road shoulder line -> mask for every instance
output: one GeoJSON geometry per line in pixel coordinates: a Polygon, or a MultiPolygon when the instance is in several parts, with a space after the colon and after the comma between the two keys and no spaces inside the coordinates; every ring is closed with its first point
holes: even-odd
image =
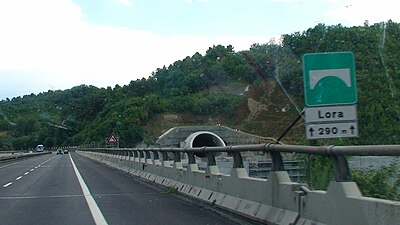
{"type": "Polygon", "coordinates": [[[101,211],[90,192],[80,173],[75,164],[72,158],[71,154],[69,154],[70,159],[76,175],[84,195],[87,203],[91,212],[93,218],[96,224],[97,225],[106,225],[108,224],[103,215],[101,211]]]}

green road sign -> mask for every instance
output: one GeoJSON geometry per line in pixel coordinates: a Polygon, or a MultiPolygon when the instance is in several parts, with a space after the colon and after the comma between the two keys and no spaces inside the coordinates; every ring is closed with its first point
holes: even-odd
{"type": "Polygon", "coordinates": [[[305,102],[306,106],[338,105],[354,104],[357,103],[357,96],[355,72],[354,60],[354,56],[352,52],[335,52],[331,53],[321,53],[305,54],[303,57],[305,102]]]}

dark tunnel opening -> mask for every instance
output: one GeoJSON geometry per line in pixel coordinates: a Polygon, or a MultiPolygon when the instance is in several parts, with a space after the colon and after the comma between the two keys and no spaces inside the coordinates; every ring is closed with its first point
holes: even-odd
{"type": "Polygon", "coordinates": [[[225,144],[221,144],[221,142],[219,139],[212,135],[208,134],[201,134],[194,138],[193,142],[192,147],[196,147],[211,146],[209,147],[216,146],[225,146],[225,144]]]}
{"type": "MultiPolygon", "coordinates": [[[[188,137],[187,141],[188,142],[186,143],[191,145],[187,147],[211,147],[222,146],[226,146],[224,142],[221,138],[214,134],[209,132],[205,133],[195,133],[188,137]]],[[[198,152],[194,154],[199,157],[207,157],[206,153],[205,153],[198,152]]],[[[221,153],[214,153],[214,155],[218,155],[221,153]]]]}

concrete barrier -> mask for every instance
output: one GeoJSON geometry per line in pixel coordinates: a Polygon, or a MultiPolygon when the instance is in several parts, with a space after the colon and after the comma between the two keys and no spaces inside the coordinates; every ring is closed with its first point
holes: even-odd
{"type": "Polygon", "coordinates": [[[172,188],[183,195],[193,198],[262,223],[289,225],[320,225],[324,224],[341,225],[385,225],[393,225],[400,224],[400,202],[363,197],[355,182],[332,182],[326,191],[310,191],[303,185],[291,181],[286,171],[270,172],[268,179],[250,178],[244,168],[233,168],[230,175],[220,173],[217,166],[208,166],[206,171],[199,171],[196,164],[189,164],[187,168],[183,168],[181,162],[153,160],[149,159],[96,152],[77,151],[82,155],[107,165],[121,170],[148,181],[165,187],[172,188]]]}
{"type": "Polygon", "coordinates": [[[51,154],[51,152],[38,152],[28,153],[16,152],[12,152],[14,153],[1,154],[0,157],[0,162],[3,161],[15,160],[17,159],[29,157],[37,156],[45,154],[51,154]]]}

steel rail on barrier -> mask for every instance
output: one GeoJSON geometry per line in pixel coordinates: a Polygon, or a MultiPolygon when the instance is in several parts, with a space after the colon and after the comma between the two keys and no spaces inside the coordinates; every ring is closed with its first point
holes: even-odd
{"type": "Polygon", "coordinates": [[[37,156],[45,154],[51,154],[51,152],[44,152],[36,153],[29,153],[23,154],[22,152],[14,151],[12,155],[1,156],[1,153],[0,156],[0,162],[6,161],[19,159],[24,158],[30,157],[37,156]],[[19,153],[20,154],[15,154],[15,153],[19,153]]]}
{"type": "Polygon", "coordinates": [[[243,167],[243,161],[240,152],[251,151],[259,151],[268,153],[271,155],[272,163],[272,171],[284,171],[284,166],[281,153],[293,153],[317,155],[328,156],[334,161],[335,174],[334,179],[339,182],[351,181],[351,175],[346,157],[344,156],[400,156],[400,145],[376,145],[354,146],[336,146],[332,145],[324,146],[313,146],[289,145],[270,143],[264,144],[227,146],[209,147],[210,146],[187,148],[166,147],[150,148],[83,148],[82,150],[92,151],[144,158],[149,159],[150,157],[150,152],[153,152],[154,159],[159,159],[158,152],[163,153],[163,160],[168,159],[167,153],[170,152],[174,154],[174,162],[180,162],[180,153],[188,153],[189,164],[196,164],[194,154],[205,154],[208,159],[208,165],[216,165],[215,160],[214,153],[221,152],[227,152],[232,154],[234,159],[233,168],[239,168],[243,167]]]}

